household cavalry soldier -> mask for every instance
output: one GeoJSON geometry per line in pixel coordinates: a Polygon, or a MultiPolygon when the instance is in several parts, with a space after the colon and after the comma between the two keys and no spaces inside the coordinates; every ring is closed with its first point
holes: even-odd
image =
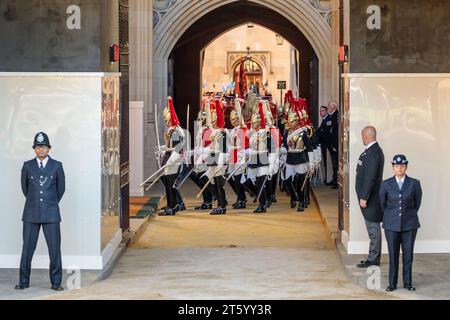
{"type": "Polygon", "coordinates": [[[276,197],[277,183],[280,165],[280,147],[282,140],[279,129],[278,128],[269,101],[264,100],[263,103],[265,117],[267,130],[269,131],[270,138],[268,146],[269,160],[269,175],[270,179],[266,184],[266,189],[268,197],[267,201],[269,207],[273,202],[277,202],[276,197]]]}
{"type": "Polygon", "coordinates": [[[228,182],[237,196],[237,201],[231,206],[235,209],[241,209],[246,208],[246,203],[247,201],[245,193],[245,188],[244,184],[246,179],[244,174],[246,167],[246,150],[248,150],[249,142],[248,130],[243,119],[241,106],[239,98],[235,98],[235,107],[230,112],[230,122],[233,128],[230,132],[228,145],[230,146],[230,158],[228,170],[229,177],[228,178],[228,182]]]}
{"type": "Polygon", "coordinates": [[[172,216],[181,209],[180,203],[183,203],[180,193],[174,186],[178,174],[181,169],[184,141],[185,135],[181,127],[173,105],[173,101],[171,97],[168,97],[168,106],[163,111],[163,117],[166,127],[164,137],[165,145],[161,146],[162,164],[164,167],[164,176],[161,178],[165,186],[167,205],[164,211],[158,215],[162,216],[172,216]]]}
{"type": "Polygon", "coordinates": [[[295,101],[293,108],[291,108],[288,114],[288,121],[290,128],[286,133],[284,137],[283,147],[281,149],[281,154],[286,154],[286,166],[284,178],[291,197],[291,208],[295,208],[298,205],[297,211],[302,212],[305,208],[305,195],[303,185],[308,171],[313,170],[314,159],[313,148],[311,141],[308,137],[307,131],[299,125],[303,117],[298,101],[295,101]]]}
{"type": "Polygon", "coordinates": [[[300,127],[304,128],[307,134],[307,136],[311,144],[313,151],[312,164],[310,172],[310,174],[307,178],[304,189],[305,205],[306,209],[310,204],[310,194],[311,190],[310,185],[310,181],[314,172],[319,169],[321,161],[321,151],[317,136],[316,131],[311,121],[307,112],[307,103],[305,99],[299,99],[302,117],[300,121],[300,127]]]}
{"type": "MultiPolygon", "coordinates": [[[[191,173],[190,178],[201,190],[209,180],[205,174],[208,168],[207,164],[209,153],[209,149],[211,142],[211,135],[212,129],[210,109],[210,103],[209,98],[203,99],[201,109],[198,114],[197,125],[195,132],[194,167],[195,166],[194,172],[191,173]]],[[[213,201],[216,197],[216,191],[213,185],[210,184],[202,193],[203,199],[203,203],[199,206],[195,207],[195,210],[211,210],[213,201]]]]}
{"type": "Polygon", "coordinates": [[[258,206],[254,213],[262,213],[266,212],[268,204],[268,200],[266,188],[265,186],[267,182],[269,173],[269,147],[271,143],[270,140],[270,132],[266,127],[263,105],[259,100],[257,109],[253,111],[251,121],[252,129],[250,134],[249,153],[249,162],[248,164],[247,175],[256,185],[258,193],[257,198],[258,202],[258,206]]]}
{"type": "Polygon", "coordinates": [[[217,192],[217,207],[209,214],[214,215],[219,215],[226,214],[227,198],[224,188],[225,180],[223,176],[226,172],[227,166],[226,167],[227,159],[227,136],[224,128],[225,124],[225,121],[221,103],[217,98],[215,101],[215,108],[210,110],[212,130],[211,137],[211,144],[209,148],[208,167],[207,171],[205,174],[209,179],[208,183],[214,181],[217,192]]]}

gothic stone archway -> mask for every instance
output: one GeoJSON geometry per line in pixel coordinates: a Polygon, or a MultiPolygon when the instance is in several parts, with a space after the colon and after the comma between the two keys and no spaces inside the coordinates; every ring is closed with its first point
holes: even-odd
{"type": "MultiPolygon", "coordinates": [[[[288,22],[290,31],[278,32],[292,43],[296,43],[289,38],[295,38],[305,44],[294,46],[307,48],[309,46],[311,56],[315,56],[315,61],[318,61],[319,69],[318,80],[319,84],[318,93],[318,105],[326,104],[332,94],[332,88],[338,80],[332,77],[333,59],[332,61],[331,27],[315,4],[319,1],[303,0],[198,0],[194,1],[168,1],[168,7],[164,9],[164,15],[154,19],[153,44],[153,103],[162,103],[167,95],[168,79],[168,61],[170,54],[190,41],[186,36],[186,32],[201,19],[207,16],[211,20],[221,25],[214,33],[210,30],[200,30],[196,32],[217,36],[225,30],[242,23],[252,20],[277,32],[283,25],[274,25],[272,18],[264,21],[260,19],[251,19],[235,10],[221,21],[212,15],[213,11],[233,4],[237,10],[243,10],[250,14],[252,10],[244,8],[255,8],[270,12],[271,17],[276,15],[288,22]],[[229,19],[233,19],[232,23],[227,24],[229,19]]],[[[145,145],[149,148],[153,148],[154,142],[147,141],[145,145]]],[[[199,56],[193,57],[192,63],[199,63],[199,56]]],[[[151,113],[152,108],[147,105],[147,112],[151,113]]],[[[192,85],[199,86],[199,82],[195,80],[192,85]]],[[[190,89],[199,92],[199,88],[190,89]]],[[[188,74],[181,69],[181,73],[188,74]]]]}

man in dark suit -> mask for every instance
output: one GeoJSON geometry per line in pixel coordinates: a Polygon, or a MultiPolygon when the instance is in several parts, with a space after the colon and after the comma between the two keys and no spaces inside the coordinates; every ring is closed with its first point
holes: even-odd
{"type": "Polygon", "coordinates": [[[385,291],[394,291],[397,287],[400,246],[401,244],[403,256],[403,278],[404,288],[410,291],[416,291],[412,284],[412,268],[414,245],[417,231],[420,226],[418,215],[418,211],[421,205],[422,193],[420,182],[406,175],[408,161],[404,155],[395,155],[392,163],[395,176],[382,182],[379,193],[379,197],[382,208],[384,212],[383,225],[388,246],[389,258],[389,285],[385,291]]]}
{"type": "Polygon", "coordinates": [[[324,169],[323,183],[327,185],[327,147],[328,131],[326,123],[327,123],[329,117],[328,112],[328,107],[326,106],[321,106],[320,111],[320,116],[322,117],[322,121],[318,129],[317,130],[317,134],[318,140],[320,144],[324,169]]]}
{"type": "Polygon", "coordinates": [[[332,164],[333,171],[333,175],[332,180],[329,185],[334,189],[337,189],[338,184],[337,183],[337,177],[338,165],[339,161],[338,156],[339,144],[338,146],[339,132],[339,117],[337,108],[337,104],[334,102],[330,102],[328,106],[328,117],[326,123],[327,131],[326,138],[327,136],[326,144],[329,151],[332,164]]]}
{"type": "Polygon", "coordinates": [[[378,195],[383,176],[384,160],[384,155],[382,150],[376,140],[377,136],[376,129],[371,126],[367,126],[362,131],[362,140],[366,148],[359,158],[356,173],[356,191],[360,207],[362,211],[370,241],[369,252],[367,260],[360,262],[357,266],[360,268],[366,268],[372,265],[379,265],[381,256],[381,246],[382,240],[380,223],[382,222],[383,214],[378,195]]]}
{"type": "Polygon", "coordinates": [[[61,286],[62,276],[61,245],[60,224],[61,220],[59,207],[59,203],[65,191],[65,174],[61,163],[52,159],[48,155],[51,148],[48,136],[45,133],[41,132],[35,136],[33,147],[36,154],[36,158],[24,163],[21,174],[21,179],[22,191],[26,198],[25,207],[23,213],[23,244],[22,255],[20,265],[20,283],[14,288],[17,290],[23,290],[29,287],[32,258],[37,244],[40,228],[42,227],[47,244],[50,260],[50,271],[51,289],[58,291],[64,291],[61,286]]]}

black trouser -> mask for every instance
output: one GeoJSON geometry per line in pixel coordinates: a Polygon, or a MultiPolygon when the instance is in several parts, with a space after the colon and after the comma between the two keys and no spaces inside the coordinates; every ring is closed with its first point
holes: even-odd
{"type": "Polygon", "coordinates": [[[298,197],[298,201],[300,201],[301,205],[304,205],[305,201],[305,190],[306,186],[302,189],[303,184],[305,180],[306,174],[296,174],[296,178],[294,182],[295,182],[297,195],[298,197]]]}
{"type": "Polygon", "coordinates": [[[52,286],[60,286],[62,279],[62,263],[60,247],[61,246],[60,223],[33,223],[23,222],[23,246],[20,267],[20,285],[24,286],[28,286],[30,282],[30,276],[32,259],[35,251],[38,240],[40,228],[42,226],[48,249],[50,261],[50,268],[49,273],[52,286]]]}
{"type": "Polygon", "coordinates": [[[181,196],[177,190],[173,188],[173,185],[177,177],[177,174],[172,174],[170,175],[166,175],[161,178],[164,184],[166,193],[167,209],[174,209],[176,206],[178,202],[178,205],[181,197],[181,196]]]}
{"type": "Polygon", "coordinates": [[[228,203],[226,197],[225,189],[224,188],[225,184],[225,180],[223,176],[218,176],[213,178],[217,189],[217,195],[218,207],[225,208],[227,208],[226,207],[228,203]]]}
{"type": "Polygon", "coordinates": [[[240,201],[246,201],[245,188],[243,184],[241,182],[242,174],[238,175],[236,175],[230,178],[228,181],[231,187],[236,194],[237,196],[237,200],[240,201]]]}
{"type": "MultiPolygon", "coordinates": [[[[201,176],[205,173],[203,172],[199,173],[193,172],[190,174],[190,178],[200,189],[204,189],[203,188],[208,181],[208,180],[207,176],[203,177],[201,176]]],[[[212,203],[213,193],[214,192],[215,194],[215,190],[213,185],[209,184],[207,188],[202,192],[203,199],[203,203],[208,204],[212,203]]]]}
{"type": "Polygon", "coordinates": [[[304,194],[305,202],[308,203],[310,202],[310,179],[308,178],[305,184],[304,190],[304,194]]]}
{"type": "Polygon", "coordinates": [[[385,234],[388,246],[389,260],[389,284],[396,286],[398,281],[399,256],[400,250],[400,244],[402,248],[403,272],[403,282],[405,286],[412,286],[412,269],[414,246],[415,240],[417,233],[417,229],[408,231],[400,232],[385,230],[385,234]]]}
{"type": "Polygon", "coordinates": [[[322,159],[324,166],[324,174],[322,178],[323,178],[323,182],[328,182],[327,179],[327,146],[324,144],[322,144],[321,147],[322,159]]]}
{"type": "Polygon", "coordinates": [[[268,185],[267,192],[268,193],[270,200],[271,198],[271,196],[276,194],[277,188],[277,182],[278,174],[280,173],[277,173],[272,176],[270,181],[267,182],[267,187],[268,185]]]}
{"type": "Polygon", "coordinates": [[[336,185],[337,185],[337,180],[338,162],[338,151],[334,151],[332,147],[330,146],[328,146],[328,151],[329,149],[332,164],[333,170],[333,177],[331,182],[336,185]]]}
{"type": "Polygon", "coordinates": [[[179,191],[179,190],[174,188],[175,197],[176,199],[176,203],[181,206],[184,202],[180,192],[179,191]]]}
{"type": "Polygon", "coordinates": [[[248,193],[253,193],[253,194],[255,198],[258,194],[258,191],[255,185],[252,181],[251,179],[247,179],[244,183],[243,185],[245,190],[247,190],[248,193]]]}
{"type": "Polygon", "coordinates": [[[296,176],[292,176],[285,180],[285,185],[288,191],[291,198],[291,202],[295,202],[299,200],[298,197],[296,190],[296,183],[297,181],[296,176]]]}
{"type": "Polygon", "coordinates": [[[260,177],[256,177],[256,186],[258,191],[258,195],[260,192],[261,194],[259,198],[259,205],[262,207],[266,207],[267,205],[267,200],[266,185],[264,185],[264,181],[265,181],[267,176],[258,176],[260,177]]]}

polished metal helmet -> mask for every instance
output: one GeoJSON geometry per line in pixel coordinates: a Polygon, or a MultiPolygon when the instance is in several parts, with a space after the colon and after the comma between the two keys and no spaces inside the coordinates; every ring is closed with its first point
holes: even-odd
{"type": "Polygon", "coordinates": [[[231,123],[235,123],[236,121],[240,122],[240,116],[236,109],[234,109],[230,111],[230,119],[231,123]]]}
{"type": "Polygon", "coordinates": [[[261,125],[261,118],[259,114],[260,113],[254,113],[253,115],[252,113],[251,121],[252,125],[256,123],[260,123],[261,125]]]}
{"type": "Polygon", "coordinates": [[[163,119],[165,123],[167,123],[171,121],[171,115],[170,110],[167,106],[165,109],[164,107],[163,114],[163,119]]]}
{"type": "Polygon", "coordinates": [[[211,123],[216,123],[217,121],[217,113],[215,109],[212,109],[211,112],[211,123]]]}
{"type": "Polygon", "coordinates": [[[289,124],[290,124],[296,121],[300,121],[300,118],[298,113],[294,110],[290,110],[288,116],[288,120],[289,124]]]}

